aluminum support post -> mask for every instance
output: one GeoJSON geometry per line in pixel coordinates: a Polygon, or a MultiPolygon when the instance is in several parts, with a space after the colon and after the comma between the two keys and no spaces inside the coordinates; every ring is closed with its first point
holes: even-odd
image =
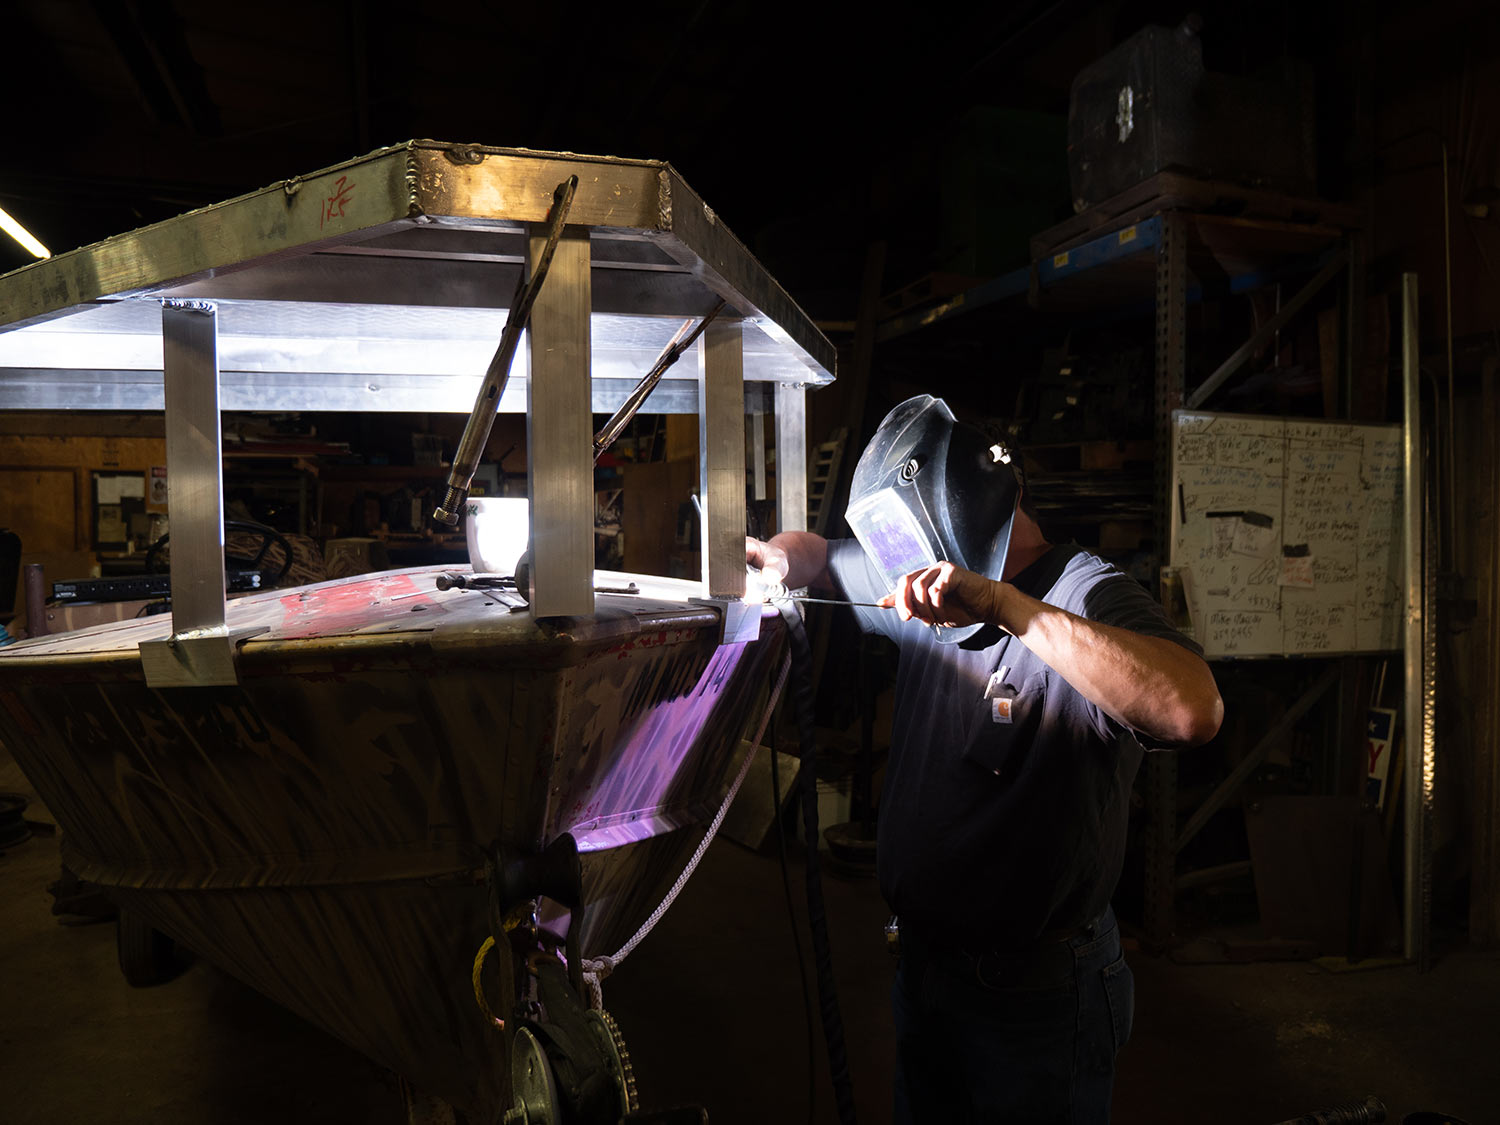
{"type": "Polygon", "coordinates": [[[806,412],[806,391],[803,386],[778,383],[775,388],[775,428],[777,509],[777,531],[807,530],[808,504],[806,412]]]}
{"type": "Polygon", "coordinates": [[[745,391],[743,369],[743,325],[740,320],[720,317],[708,326],[699,345],[700,369],[702,374],[699,418],[701,523],[704,592],[711,598],[741,598],[745,595],[746,473],[745,440],[745,391]]]}
{"type": "Polygon", "coordinates": [[[172,533],[170,557],[172,636],[168,641],[143,642],[139,647],[146,680],[151,687],[235,684],[234,643],[258,629],[231,638],[226,625],[221,433],[216,305],[202,300],[169,300],[162,303],[163,366],[166,445],[172,533]]]}
{"type": "MultiPolygon", "coordinates": [[[[590,319],[591,315],[590,244],[586,228],[566,227],[555,250],[547,282],[535,301],[530,320],[529,408],[527,415],[528,471],[531,535],[530,600],[535,618],[593,614],[594,520],[590,319]]],[[[535,223],[528,241],[528,268],[534,268],[547,242],[543,228],[535,223]]]]}
{"type": "Polygon", "coordinates": [[[765,437],[765,415],[761,398],[757,395],[747,420],[749,449],[752,477],[752,499],[758,502],[766,500],[766,460],[765,437]]]}

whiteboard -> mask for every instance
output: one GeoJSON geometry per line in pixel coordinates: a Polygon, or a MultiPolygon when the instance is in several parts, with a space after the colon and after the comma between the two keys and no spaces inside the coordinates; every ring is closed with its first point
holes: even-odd
{"type": "Polygon", "coordinates": [[[1170,564],[1180,575],[1196,638],[1210,657],[1330,654],[1399,649],[1403,584],[1401,504],[1403,443],[1401,426],[1175,411],[1173,415],[1172,527],[1170,564]]]}

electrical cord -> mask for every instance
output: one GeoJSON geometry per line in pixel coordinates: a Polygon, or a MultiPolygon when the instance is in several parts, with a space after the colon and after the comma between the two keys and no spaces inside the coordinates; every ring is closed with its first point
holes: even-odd
{"type": "Polygon", "coordinates": [[[821,885],[816,782],[816,755],[811,652],[801,615],[794,601],[775,602],[788,630],[794,669],[798,671],[793,695],[800,742],[804,833],[807,847],[806,891],[821,1014],[836,1108],[841,1125],[857,1125],[842,1019],[838,1003],[821,885]]]}
{"type": "Polygon", "coordinates": [[[714,839],[753,762],[753,748],[759,746],[776,707],[793,662],[789,657],[783,662],[779,678],[769,692],[764,714],[740,768],[699,845],[662,901],[635,933],[614,955],[595,959],[582,959],[583,979],[590,992],[590,1007],[603,1012],[601,983],[644,939],[669,909],[689,880],[714,839]]]}
{"type": "Polygon", "coordinates": [[[815,1077],[816,1073],[814,1015],[813,1002],[808,981],[807,968],[792,893],[788,854],[784,826],[781,814],[781,795],[778,759],[779,753],[776,725],[771,726],[771,762],[772,804],[783,890],[794,947],[806,1021],[808,1124],[815,1125],[815,1077]]]}

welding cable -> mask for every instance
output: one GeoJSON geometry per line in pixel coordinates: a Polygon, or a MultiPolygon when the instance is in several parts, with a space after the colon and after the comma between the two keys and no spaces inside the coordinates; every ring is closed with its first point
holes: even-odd
{"type": "Polygon", "coordinates": [[[806,1025],[805,1031],[808,1054],[807,1076],[808,1122],[813,1125],[815,1118],[816,1098],[815,1093],[816,1063],[814,1047],[815,1035],[815,1018],[806,965],[792,892],[785,831],[781,814],[782,804],[778,762],[779,756],[777,732],[774,725],[771,732],[770,752],[772,791],[772,804],[781,879],[795,953],[799,983],[801,987],[806,1025]]]}
{"type": "Polygon", "coordinates": [[[581,960],[582,978],[588,989],[590,1006],[596,1010],[603,1011],[601,983],[641,942],[671,906],[692,875],[716,835],[750,768],[794,663],[790,652],[782,665],[778,679],[770,692],[765,711],[739,771],[696,850],[663,900],[633,936],[613,955],[581,960]]]}
{"type": "Polygon", "coordinates": [[[841,1125],[856,1125],[856,1116],[845,1038],[836,989],[820,873],[816,778],[816,756],[812,670],[812,655],[800,612],[795,602],[786,599],[775,603],[785,622],[789,636],[793,666],[797,673],[793,693],[800,745],[804,832],[807,848],[806,891],[821,1014],[837,1112],[841,1125]]]}

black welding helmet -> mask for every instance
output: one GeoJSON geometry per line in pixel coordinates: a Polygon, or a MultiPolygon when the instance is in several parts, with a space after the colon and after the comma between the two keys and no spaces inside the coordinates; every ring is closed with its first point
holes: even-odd
{"type": "MultiPolygon", "coordinates": [[[[846,519],[865,552],[893,589],[903,575],[946,560],[997,581],[1002,577],[1020,490],[1002,449],[974,429],[957,421],[945,402],[926,394],[903,401],[886,416],[855,467],[846,519]]],[[[936,629],[940,643],[957,643],[976,633],[982,625],[936,629]]]]}

